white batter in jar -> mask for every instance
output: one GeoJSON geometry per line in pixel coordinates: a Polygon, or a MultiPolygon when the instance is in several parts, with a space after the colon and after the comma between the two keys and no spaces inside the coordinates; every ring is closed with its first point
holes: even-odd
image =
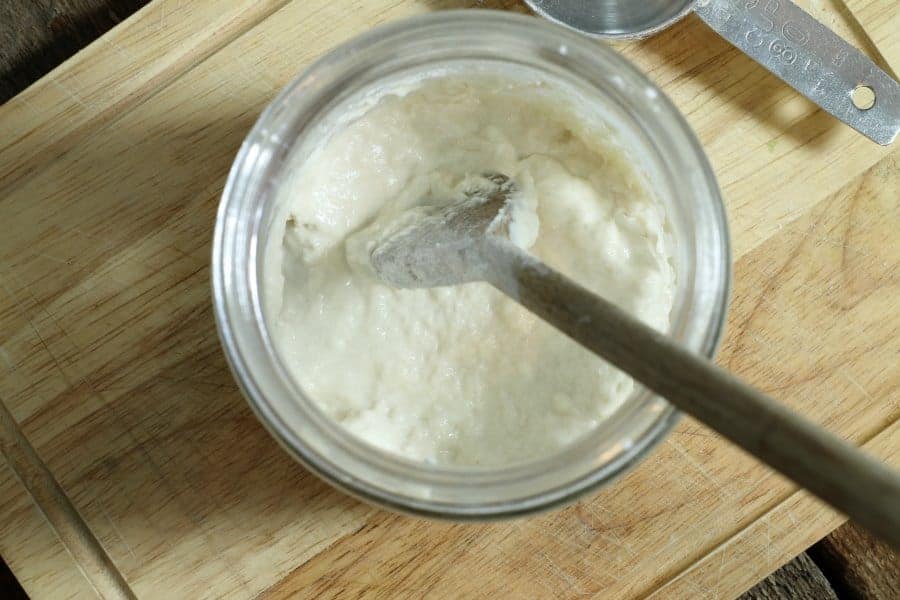
{"type": "Polygon", "coordinates": [[[587,108],[550,83],[484,73],[465,75],[443,74],[366,99],[330,132],[284,187],[277,219],[266,248],[263,293],[275,346],[305,392],[331,417],[372,444],[409,458],[443,464],[498,466],[547,456],[589,432],[627,399],[634,382],[486,284],[423,290],[395,290],[376,281],[365,266],[366,254],[359,232],[373,222],[417,205],[452,201],[473,175],[492,170],[512,177],[519,189],[512,240],[552,266],[662,331],[668,329],[676,284],[664,210],[611,130],[584,116],[587,108]]]}

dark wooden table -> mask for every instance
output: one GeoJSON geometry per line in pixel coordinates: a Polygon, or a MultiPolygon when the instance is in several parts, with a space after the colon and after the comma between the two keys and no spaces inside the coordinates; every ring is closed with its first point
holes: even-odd
{"type": "MultiPolygon", "coordinates": [[[[0,0],[0,105],[145,4],[149,0],[0,0]]],[[[892,550],[849,523],[842,527],[745,593],[741,599],[861,599],[900,600],[900,559],[892,550]]],[[[0,598],[26,598],[25,594],[5,564],[0,560],[0,598]]]]}

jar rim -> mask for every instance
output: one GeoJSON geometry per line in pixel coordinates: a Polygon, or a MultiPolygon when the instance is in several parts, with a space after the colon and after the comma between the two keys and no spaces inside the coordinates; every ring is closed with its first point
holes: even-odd
{"type": "MultiPolygon", "coordinates": [[[[341,77],[360,76],[354,65],[375,47],[417,39],[433,39],[438,35],[488,35],[543,42],[545,51],[558,52],[563,59],[579,49],[584,68],[602,73],[602,61],[615,66],[615,72],[659,93],[654,98],[660,128],[673,148],[680,150],[682,166],[690,171],[699,196],[704,196],[716,259],[709,269],[713,281],[703,282],[709,312],[695,349],[712,357],[721,338],[730,286],[730,252],[726,216],[715,177],[698,141],[680,113],[661,91],[625,59],[607,47],[536,18],[501,11],[463,10],[432,13],[380,26],[335,48],[296,77],[262,113],[238,152],[226,183],[217,216],[212,255],[212,290],[217,327],[228,362],[253,411],[279,443],[308,468],[331,483],[356,496],[404,512],[460,519],[511,516],[550,508],[569,501],[627,471],[670,431],[680,415],[670,404],[645,392],[644,398],[628,399],[632,409],[652,410],[655,415],[635,441],[608,461],[564,483],[495,501],[463,502],[467,490],[489,493],[492,488],[524,489],[535,467],[558,456],[499,469],[472,470],[468,468],[427,466],[370,446],[315,409],[295,414],[288,402],[303,396],[275,353],[265,327],[256,271],[259,227],[263,206],[272,192],[268,182],[286,150],[277,133],[276,122],[290,112],[298,112],[297,103],[301,95],[306,107],[320,105],[341,87],[341,77]],[[314,445],[311,437],[325,436],[314,445]]],[[[607,428],[615,430],[616,416],[559,454],[584,446],[607,428]]],[[[308,115],[298,126],[308,126],[314,115],[308,115]]],[[[623,411],[618,418],[627,421],[630,413],[623,411]]]]}

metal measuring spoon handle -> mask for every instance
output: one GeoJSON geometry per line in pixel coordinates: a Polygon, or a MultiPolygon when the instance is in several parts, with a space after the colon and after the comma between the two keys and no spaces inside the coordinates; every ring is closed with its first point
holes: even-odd
{"type": "Polygon", "coordinates": [[[693,6],[698,16],[723,37],[826,111],[879,144],[890,145],[900,132],[900,84],[859,51],[789,0],[700,0],[693,6]]]}

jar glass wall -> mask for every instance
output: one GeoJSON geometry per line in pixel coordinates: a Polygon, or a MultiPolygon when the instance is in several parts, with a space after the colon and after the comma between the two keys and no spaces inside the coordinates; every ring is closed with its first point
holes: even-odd
{"type": "Polygon", "coordinates": [[[280,189],[298,158],[302,160],[324,125],[348,99],[412,74],[469,65],[488,64],[529,71],[576,88],[640,161],[640,167],[666,209],[674,245],[678,287],[669,334],[688,349],[712,357],[722,333],[730,281],[730,253],[726,220],[716,181],[704,153],[679,112],[655,86],[623,58],[605,46],[536,18],[494,11],[476,10],[433,13],[376,29],[333,50],[293,81],[262,114],[238,153],[223,194],[216,225],[212,262],[215,312],[223,347],[236,377],[257,416],[288,451],[317,474],[354,495],[406,512],[461,519],[507,516],[545,509],[571,500],[629,469],[672,428],[678,414],[669,404],[639,387],[616,413],[587,436],[550,457],[502,468],[460,468],[411,461],[368,445],[326,416],[288,373],[274,348],[268,327],[261,290],[262,263],[280,189]]]}

